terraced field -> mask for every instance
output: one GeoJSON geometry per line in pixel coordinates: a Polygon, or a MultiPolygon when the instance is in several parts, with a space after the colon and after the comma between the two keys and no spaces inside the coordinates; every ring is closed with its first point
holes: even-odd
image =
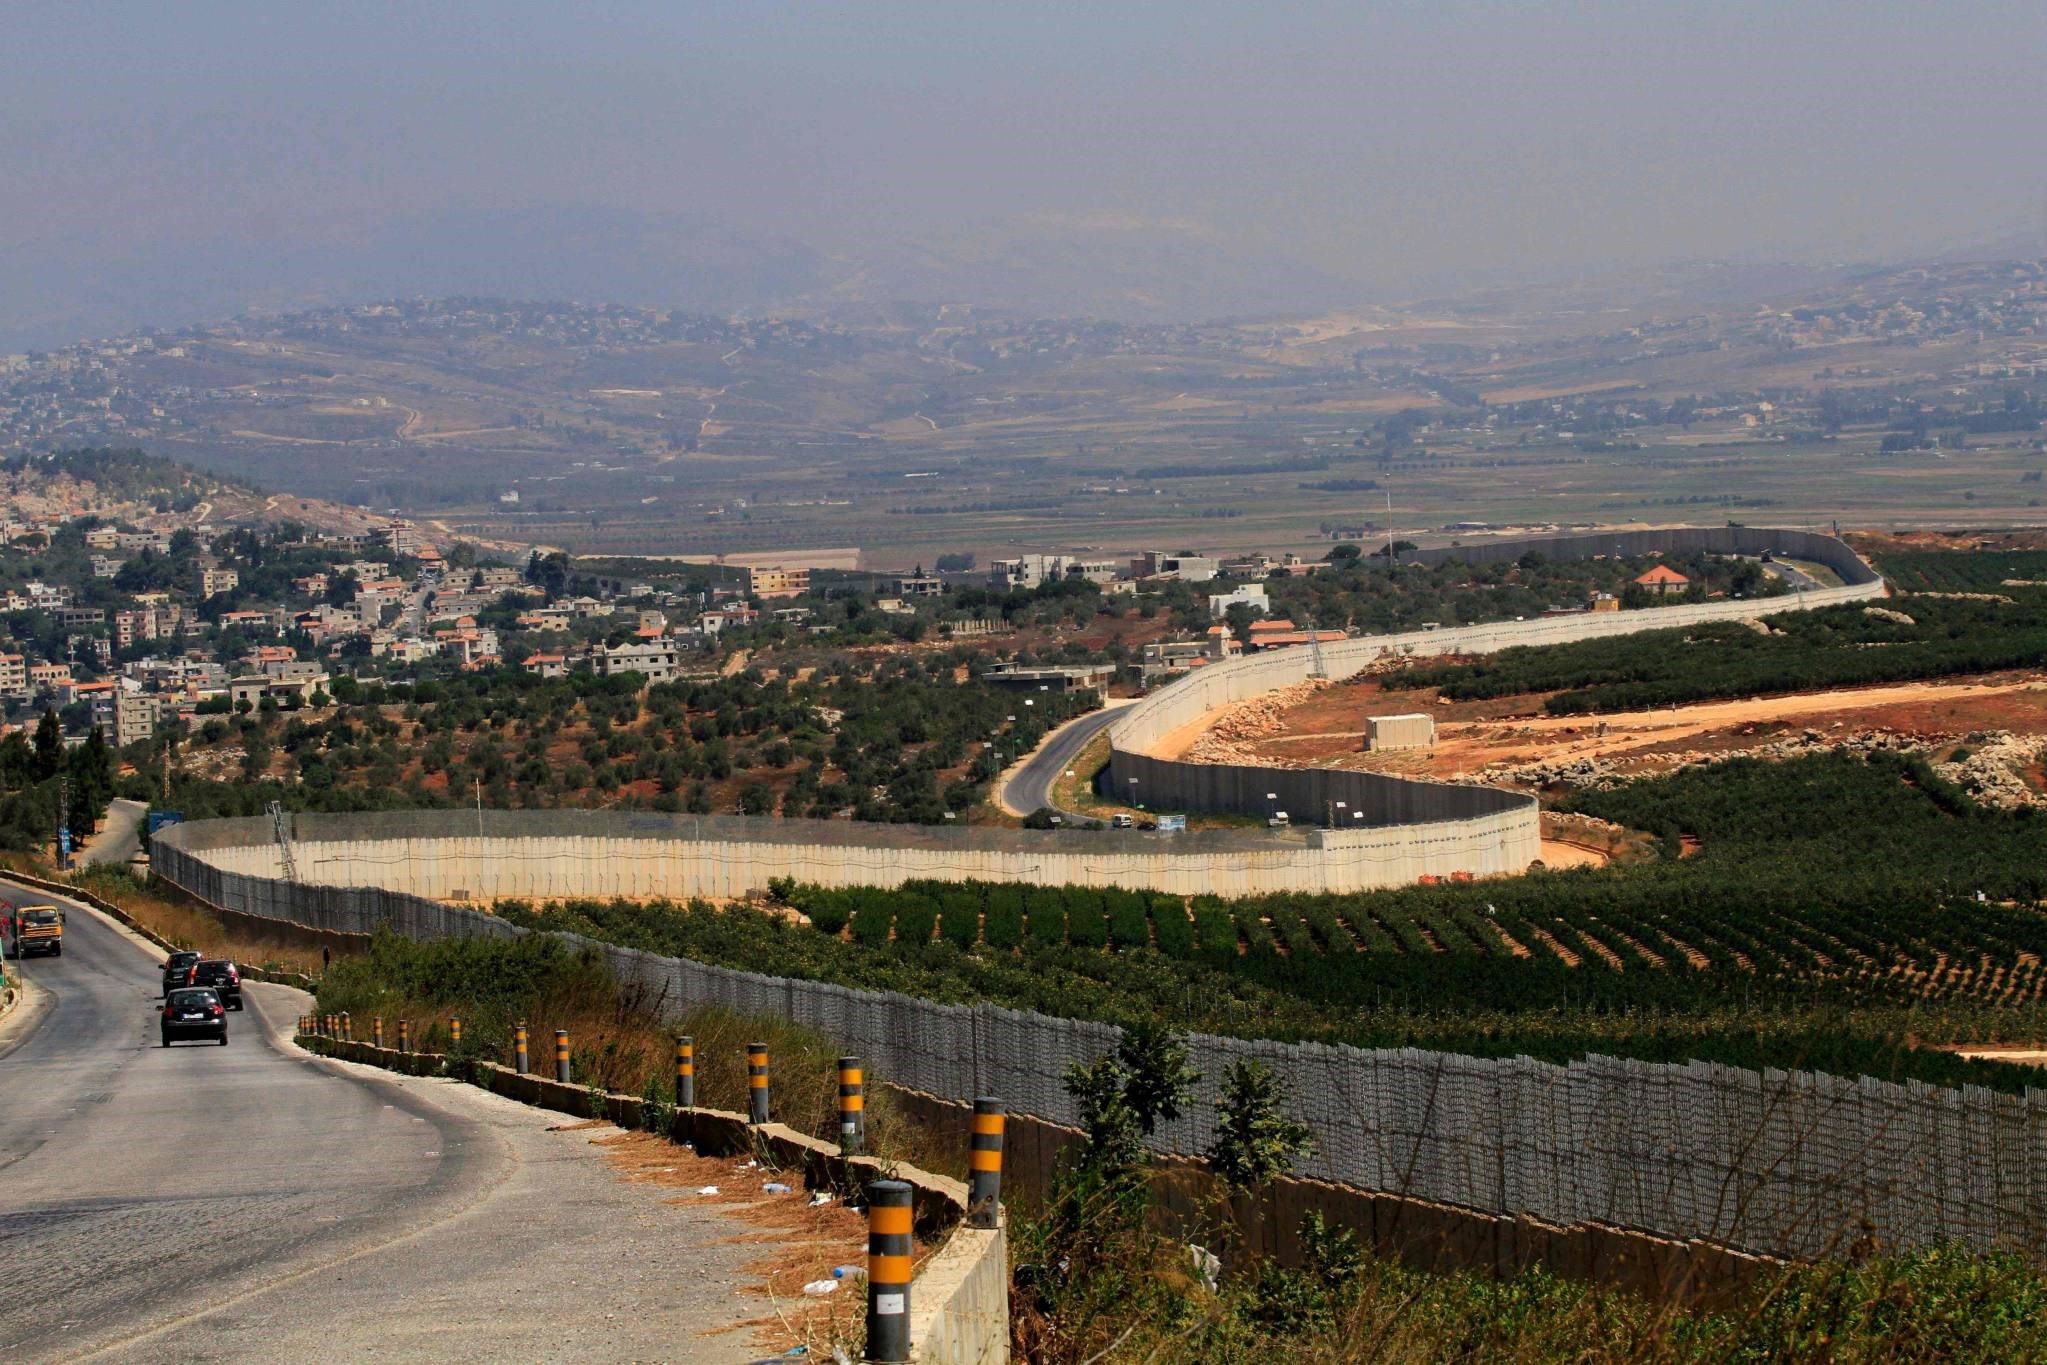
{"type": "Polygon", "coordinates": [[[1931,911],[1899,910],[1873,921],[1864,908],[1812,906],[1744,912],[1666,904],[1654,911],[1614,898],[1604,905],[1572,904],[1539,909],[1513,903],[1482,883],[1377,897],[1291,895],[1236,902],[1080,887],[1020,887],[1008,884],[916,882],[897,890],[796,888],[790,896],[818,932],[874,948],[948,943],[961,950],[1001,953],[1025,947],[1092,949],[1114,954],[1151,949],[1177,961],[1298,980],[1322,968],[1332,977],[1354,976],[1358,966],[1402,967],[1449,981],[1482,964],[1546,978],[1558,970],[1602,977],[1656,978],[1713,994],[1768,986],[1897,1000],[1966,1000],[1996,1005],[2037,1001],[2046,987],[2047,920],[2030,908],[1966,901],[1931,911]]]}

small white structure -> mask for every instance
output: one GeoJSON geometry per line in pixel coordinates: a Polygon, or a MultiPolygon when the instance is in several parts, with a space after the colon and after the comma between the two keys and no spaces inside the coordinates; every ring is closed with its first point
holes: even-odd
{"type": "Polygon", "coordinates": [[[1434,718],[1424,712],[1395,715],[1367,717],[1367,749],[1371,751],[1394,750],[1431,747],[1435,738],[1434,718]]]}
{"type": "Polygon", "coordinates": [[[1208,597],[1211,619],[1224,619],[1231,605],[1242,604],[1270,616],[1270,603],[1266,588],[1262,582],[1237,588],[1228,594],[1213,594],[1208,597]]]}

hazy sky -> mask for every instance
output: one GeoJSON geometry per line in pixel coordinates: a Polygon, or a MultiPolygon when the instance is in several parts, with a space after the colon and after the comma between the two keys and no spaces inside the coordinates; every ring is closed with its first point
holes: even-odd
{"type": "Polygon", "coordinates": [[[2046,183],[2047,3],[1385,4],[1090,3],[459,5],[257,3],[17,4],[0,50],[0,313],[105,268],[194,248],[318,246],[443,211],[577,205],[713,217],[833,250],[1022,214],[1187,219],[1235,249],[1305,261],[1384,290],[1444,269],[1554,269],[1708,254],[1869,255],[2037,220],[2046,183]]]}

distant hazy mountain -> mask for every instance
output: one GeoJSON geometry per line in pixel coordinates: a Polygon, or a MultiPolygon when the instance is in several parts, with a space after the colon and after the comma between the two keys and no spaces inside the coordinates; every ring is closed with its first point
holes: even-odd
{"type": "Polygon", "coordinates": [[[163,245],[111,259],[61,247],[0,254],[0,349],[53,345],[148,324],[171,326],[247,313],[405,296],[458,294],[682,306],[717,312],[818,292],[831,282],[823,256],[804,244],[736,230],[710,219],[674,219],[574,207],[535,210],[451,212],[392,223],[358,239],[317,244],[224,242],[198,249],[163,245]]]}
{"type": "Polygon", "coordinates": [[[558,298],[723,311],[780,306],[911,303],[968,305],[1035,316],[1088,316],[1132,320],[1185,319],[1322,309],[1358,301],[1357,286],[1303,265],[1240,257],[1191,224],[1129,219],[1032,219],[828,256],[808,245],[704,218],[671,218],[576,207],[533,210],[449,212],[392,223],[360,238],[313,244],[237,240],[195,248],[160,245],[112,258],[81,245],[57,245],[0,253],[0,350],[48,346],[148,325],[172,326],[248,313],[413,295],[558,298]]]}
{"type": "Polygon", "coordinates": [[[1125,320],[1188,320],[1327,309],[1361,301],[1365,292],[1357,283],[1296,262],[1245,256],[1226,247],[1199,226],[1178,221],[1100,216],[1086,218],[1032,217],[873,247],[859,258],[845,262],[828,295],[831,301],[874,303],[901,301],[968,304],[1031,316],[1084,316],[1125,320]]]}

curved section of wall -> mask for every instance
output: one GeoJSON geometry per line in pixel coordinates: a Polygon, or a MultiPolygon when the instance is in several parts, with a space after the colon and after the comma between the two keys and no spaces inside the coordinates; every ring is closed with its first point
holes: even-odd
{"type": "MultiPolygon", "coordinates": [[[[1354,892],[1408,884],[1423,876],[1490,875],[1523,871],[1540,853],[1535,824],[1516,807],[1483,817],[1344,831],[1220,831],[1190,834],[866,826],[840,822],[684,816],[598,811],[430,811],[295,816],[292,826],[292,870],[303,885],[346,888],[400,885],[437,901],[595,897],[739,898],[781,877],[828,886],[894,886],[915,879],[1116,886],[1186,895],[1238,896],[1276,892],[1354,892]]],[[[267,880],[284,876],[283,858],[267,820],[192,821],[160,831],[151,848],[162,870],[204,879],[211,870],[267,880]]]]}
{"type": "MultiPolygon", "coordinates": [[[[1111,757],[1104,781],[1120,797],[1135,789],[1149,808],[1263,813],[1275,805],[1300,819],[1324,820],[1337,800],[1367,812],[1362,825],[1401,826],[1418,810],[1438,819],[1487,815],[1486,789],[1381,777],[1346,772],[1254,767],[1231,770],[1241,776],[1216,776],[1214,766],[1160,757],[1152,751],[1162,740],[1222,708],[1310,678],[1314,651],[1299,646],[1203,667],[1128,708],[1109,726],[1111,757]],[[1264,798],[1283,789],[1300,794],[1292,804],[1264,798]]],[[[1594,613],[1368,637],[1322,647],[1323,671],[1334,680],[1352,676],[1387,655],[1483,654],[1518,646],[1558,644],[1712,621],[1740,620],[1882,596],[1884,580],[1845,544],[1834,537],[1798,530],[1721,527],[1666,529],[1520,539],[1410,553],[1406,562],[1434,565],[1458,558],[1476,563],[1499,563],[1533,553],[1558,560],[1657,553],[1775,554],[1824,564],[1842,578],[1842,585],[1778,597],[1710,602],[1629,612],[1594,613]]],[[[1528,821],[1537,818],[1532,800],[1492,791],[1490,797],[1525,804],[1528,821]]]]}

